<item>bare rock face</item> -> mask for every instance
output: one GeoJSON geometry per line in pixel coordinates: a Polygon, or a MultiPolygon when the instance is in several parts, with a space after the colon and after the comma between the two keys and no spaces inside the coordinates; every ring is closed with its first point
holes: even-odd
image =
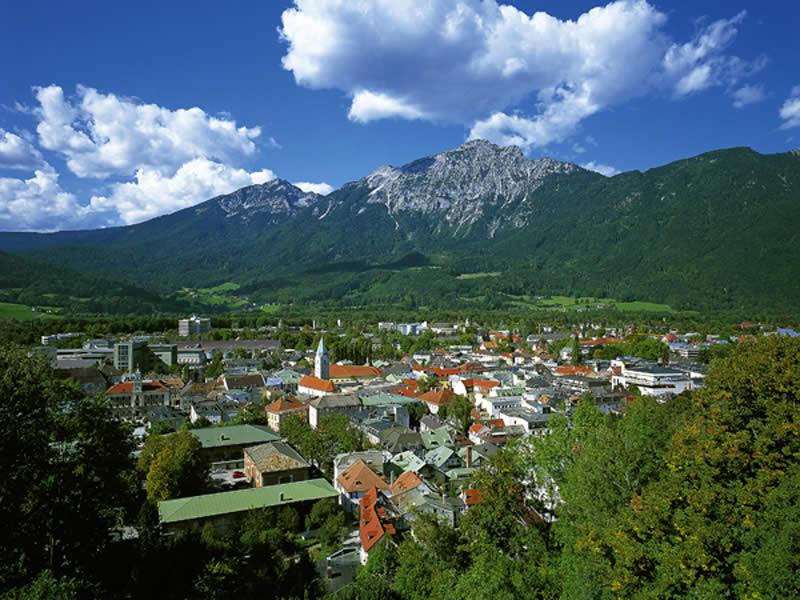
{"type": "Polygon", "coordinates": [[[405,211],[434,214],[456,230],[469,227],[484,215],[491,214],[497,216],[487,232],[490,236],[501,224],[519,228],[525,224],[518,211],[510,208],[523,203],[552,175],[573,173],[582,169],[576,165],[547,158],[527,159],[518,147],[500,147],[484,140],[472,140],[453,150],[417,160],[401,167],[384,166],[357,182],[370,189],[368,203],[382,203],[392,215],[405,211]]]}
{"type": "Polygon", "coordinates": [[[293,217],[296,213],[305,208],[315,204],[323,197],[317,194],[305,192],[288,182],[280,179],[275,179],[263,184],[248,186],[226,195],[218,197],[217,201],[227,218],[237,218],[243,221],[247,221],[257,215],[262,219],[280,221],[293,217]]]}

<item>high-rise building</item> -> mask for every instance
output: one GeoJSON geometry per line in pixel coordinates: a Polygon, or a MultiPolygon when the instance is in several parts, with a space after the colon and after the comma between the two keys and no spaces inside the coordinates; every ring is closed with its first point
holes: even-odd
{"type": "Polygon", "coordinates": [[[151,354],[145,341],[125,341],[114,344],[114,367],[123,371],[132,373],[138,369],[145,370],[150,367],[150,358],[151,354]]]}
{"type": "Polygon", "coordinates": [[[329,367],[330,363],[328,350],[324,342],[324,338],[321,338],[316,352],[314,374],[316,378],[325,380],[329,379],[329,367]]]}
{"type": "Polygon", "coordinates": [[[178,322],[178,332],[179,336],[186,337],[192,335],[201,335],[211,330],[211,320],[208,318],[202,318],[192,314],[192,317],[185,319],[180,319],[178,322]]]}

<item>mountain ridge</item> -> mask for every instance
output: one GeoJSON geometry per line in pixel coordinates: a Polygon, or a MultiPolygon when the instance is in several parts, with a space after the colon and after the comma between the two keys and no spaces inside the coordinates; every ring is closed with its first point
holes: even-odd
{"type": "Polygon", "coordinates": [[[412,161],[399,167],[385,166],[324,196],[305,193],[288,182],[279,181],[245,188],[140,224],[112,230],[54,234],[0,234],[0,249],[28,254],[37,259],[135,283],[144,279],[161,292],[237,280],[259,301],[342,303],[403,302],[415,294],[417,303],[459,303],[474,294],[504,298],[544,293],[577,293],[599,297],[631,297],[682,306],[737,307],[800,307],[800,286],[787,265],[800,264],[796,230],[800,230],[800,157],[793,153],[761,154],[747,147],[717,150],[644,171],[630,171],[609,177],[549,158],[528,159],[517,149],[474,140],[458,148],[412,161]],[[425,257],[429,267],[389,268],[414,252],[425,257]],[[481,271],[502,273],[503,277],[466,283],[458,279],[461,274],[481,271]],[[438,268],[435,286],[422,276],[438,268]]]}

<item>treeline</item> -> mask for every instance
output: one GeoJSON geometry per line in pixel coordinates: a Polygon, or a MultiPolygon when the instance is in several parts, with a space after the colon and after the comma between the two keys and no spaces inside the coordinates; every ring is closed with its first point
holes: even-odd
{"type": "Polygon", "coordinates": [[[481,503],[469,510],[457,530],[422,518],[413,536],[405,535],[398,546],[384,545],[373,553],[354,584],[339,592],[337,599],[498,599],[737,598],[795,598],[800,596],[800,360],[800,340],[773,337],[745,343],[714,363],[704,388],[690,397],[680,397],[664,405],[642,396],[629,404],[622,418],[601,414],[589,401],[580,402],[572,419],[557,418],[548,437],[534,438],[501,451],[474,477],[473,484],[480,491],[481,503]]]}

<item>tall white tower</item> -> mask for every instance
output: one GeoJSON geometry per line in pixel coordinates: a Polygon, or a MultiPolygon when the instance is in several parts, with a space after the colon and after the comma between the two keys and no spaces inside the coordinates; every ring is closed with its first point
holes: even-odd
{"type": "Polygon", "coordinates": [[[328,350],[324,342],[324,338],[321,338],[316,352],[314,373],[315,377],[325,380],[329,379],[329,355],[328,350]]]}

